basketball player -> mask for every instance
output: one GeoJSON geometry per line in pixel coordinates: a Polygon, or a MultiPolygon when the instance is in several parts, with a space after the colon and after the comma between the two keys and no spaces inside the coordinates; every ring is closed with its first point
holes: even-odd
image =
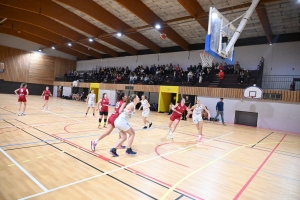
{"type": "Polygon", "coordinates": [[[131,148],[134,139],[135,133],[135,132],[129,124],[128,121],[132,116],[135,112],[135,108],[136,104],[140,101],[139,97],[135,94],[132,94],[126,101],[126,106],[123,111],[115,121],[114,123],[115,125],[120,131],[121,138],[117,141],[116,145],[110,150],[110,154],[112,154],[114,158],[118,156],[116,148],[122,144],[127,138],[126,132],[127,133],[129,134],[127,149],[126,152],[127,155],[135,155],[136,153],[131,148]]]}
{"type": "Polygon", "coordinates": [[[99,100],[97,104],[97,111],[100,110],[99,123],[98,128],[101,128],[101,122],[104,115],[104,126],[102,127],[106,128],[106,124],[107,120],[108,112],[109,99],[106,97],[108,97],[106,93],[104,93],[102,99],[99,100]],[[101,104],[101,106],[99,105],[101,104]],[[100,109],[99,107],[100,106],[100,109]]]}
{"type": "MultiPolygon", "coordinates": [[[[119,115],[123,110],[126,104],[125,102],[127,98],[127,96],[123,93],[121,93],[118,97],[118,101],[116,104],[114,112],[111,115],[108,120],[108,126],[106,132],[100,135],[95,141],[91,141],[91,150],[94,152],[96,148],[97,143],[102,139],[107,136],[112,132],[115,127],[114,123],[117,118],[119,115]]],[[[117,147],[120,148],[126,148],[126,147],[121,145],[117,147]]],[[[121,137],[122,136],[118,137],[121,138],[121,137]]]]}
{"type": "Polygon", "coordinates": [[[14,91],[16,95],[18,95],[19,108],[18,109],[18,116],[25,115],[26,115],[25,109],[26,111],[26,105],[27,101],[26,98],[29,94],[29,92],[27,88],[27,84],[26,83],[22,83],[19,89],[17,89],[14,91]],[[22,103],[24,104],[23,108],[23,112],[22,113],[20,112],[22,104],[22,103]]]}
{"type": "Polygon", "coordinates": [[[42,109],[43,111],[46,105],[46,109],[49,110],[48,105],[48,101],[50,96],[52,96],[51,91],[50,91],[48,86],[47,85],[46,90],[44,90],[41,96],[42,96],[43,99],[44,97],[44,106],[43,104],[42,109]]]}
{"type": "Polygon", "coordinates": [[[203,126],[203,122],[202,115],[204,109],[208,114],[208,119],[210,118],[210,114],[209,112],[203,104],[201,104],[201,102],[199,98],[197,100],[197,104],[192,107],[190,111],[189,111],[187,115],[192,114],[192,117],[193,121],[197,128],[199,134],[198,141],[201,142],[203,137],[202,130],[203,126]]]}
{"type": "Polygon", "coordinates": [[[148,128],[147,126],[147,122],[149,125],[149,129],[152,125],[152,122],[149,122],[147,119],[148,115],[149,117],[150,109],[150,105],[147,100],[147,96],[143,95],[140,97],[142,98],[141,103],[141,105],[139,109],[140,111],[141,107],[143,107],[143,111],[142,114],[144,125],[143,129],[147,129],[148,128]]]}
{"type": "Polygon", "coordinates": [[[181,118],[181,117],[185,110],[189,110],[185,104],[185,100],[183,97],[181,100],[181,103],[179,103],[172,108],[173,112],[171,116],[170,115],[170,120],[168,125],[169,129],[168,130],[168,134],[167,138],[173,139],[173,134],[176,129],[177,126],[181,118]],[[172,124],[174,125],[172,129],[172,124]]]}
{"type": "Polygon", "coordinates": [[[94,90],[91,90],[91,92],[88,96],[86,102],[88,108],[87,109],[85,118],[86,116],[87,118],[87,115],[91,106],[93,109],[93,115],[95,118],[95,97],[94,90]]]}

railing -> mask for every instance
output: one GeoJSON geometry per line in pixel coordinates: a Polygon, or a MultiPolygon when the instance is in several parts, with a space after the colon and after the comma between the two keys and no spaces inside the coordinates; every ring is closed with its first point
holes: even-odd
{"type": "Polygon", "coordinates": [[[291,84],[295,84],[294,85],[295,90],[300,90],[300,82],[296,80],[300,78],[300,75],[264,75],[263,77],[262,84],[262,88],[265,89],[285,90],[292,90],[291,88],[291,84]]]}

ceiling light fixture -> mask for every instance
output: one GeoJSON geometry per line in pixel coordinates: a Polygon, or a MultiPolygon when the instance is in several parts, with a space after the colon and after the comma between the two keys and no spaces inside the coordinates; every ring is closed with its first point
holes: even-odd
{"type": "Polygon", "coordinates": [[[161,25],[160,24],[156,24],[155,27],[158,31],[161,27],[161,25]]]}
{"type": "Polygon", "coordinates": [[[89,38],[89,42],[93,42],[94,40],[91,38],[89,38]]]}
{"type": "Polygon", "coordinates": [[[117,35],[119,37],[121,37],[123,34],[120,32],[118,32],[117,35]]]}
{"type": "Polygon", "coordinates": [[[72,44],[70,43],[68,43],[68,46],[72,46],[72,44]]]}
{"type": "Polygon", "coordinates": [[[54,46],[51,47],[54,51],[55,47],[54,46]]]}
{"type": "Polygon", "coordinates": [[[42,49],[40,47],[38,51],[41,52],[42,52],[42,49]]]}

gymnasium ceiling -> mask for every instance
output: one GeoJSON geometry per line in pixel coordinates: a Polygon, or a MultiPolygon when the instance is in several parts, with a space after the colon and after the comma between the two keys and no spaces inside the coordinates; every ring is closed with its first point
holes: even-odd
{"type": "MultiPolygon", "coordinates": [[[[42,49],[54,47],[58,50],[82,59],[104,58],[151,53],[158,53],[182,50],[188,51],[202,47],[207,33],[208,15],[209,7],[216,7],[227,19],[232,20],[242,15],[251,4],[251,0],[0,0],[0,32],[22,38],[40,44],[42,49]],[[159,33],[167,33],[167,40],[161,40],[159,33]],[[161,24],[162,28],[158,30],[154,29],[155,24],[161,24]],[[116,36],[118,32],[123,33],[121,37],[116,36]],[[94,42],[89,42],[88,38],[93,38],[94,42]],[[66,44],[72,43],[71,48],[66,44]]],[[[300,34],[300,0],[261,0],[242,33],[239,39],[248,39],[259,38],[266,43],[273,43],[276,37],[286,34],[294,36],[300,34]]],[[[233,23],[237,28],[239,20],[233,23]]]]}

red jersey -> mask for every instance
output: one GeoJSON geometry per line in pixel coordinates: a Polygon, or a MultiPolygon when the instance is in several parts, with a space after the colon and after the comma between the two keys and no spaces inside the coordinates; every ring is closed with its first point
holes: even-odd
{"type": "Polygon", "coordinates": [[[109,99],[107,98],[102,98],[101,105],[100,113],[101,112],[108,112],[109,99]]]}
{"type": "Polygon", "coordinates": [[[43,91],[44,95],[43,93],[44,97],[44,100],[49,100],[49,97],[51,93],[50,90],[45,90],[43,91]]]}
{"type": "Polygon", "coordinates": [[[19,97],[18,98],[18,102],[26,102],[27,101],[26,98],[27,92],[27,88],[23,87],[25,88],[19,88],[18,91],[19,97]]]}
{"type": "Polygon", "coordinates": [[[182,115],[187,108],[188,107],[184,105],[183,107],[181,104],[182,103],[178,103],[178,105],[173,112],[170,118],[170,120],[174,121],[175,119],[180,120],[182,115]]]}
{"type": "Polygon", "coordinates": [[[111,115],[108,120],[108,123],[113,125],[114,127],[114,122],[118,117],[120,113],[119,114],[119,110],[123,104],[124,103],[126,103],[122,100],[121,100],[119,101],[118,101],[115,107],[115,109],[113,113],[111,115]]]}

